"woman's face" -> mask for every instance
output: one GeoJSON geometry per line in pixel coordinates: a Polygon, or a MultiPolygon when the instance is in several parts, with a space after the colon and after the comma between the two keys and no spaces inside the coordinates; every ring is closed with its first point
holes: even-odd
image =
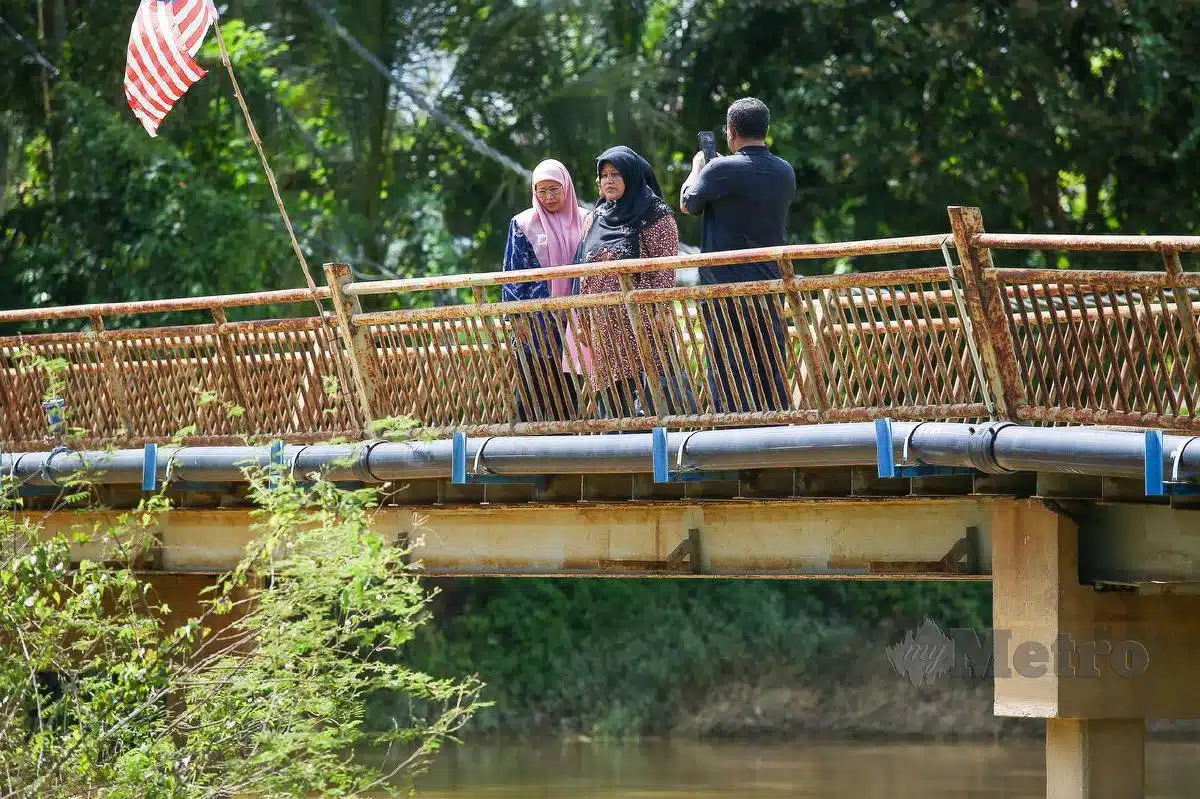
{"type": "Polygon", "coordinates": [[[607,201],[614,202],[620,199],[625,192],[625,183],[619,170],[610,163],[604,162],[601,167],[598,182],[600,189],[600,196],[607,201]]]}
{"type": "Polygon", "coordinates": [[[563,207],[565,198],[563,187],[557,181],[549,180],[543,180],[536,183],[534,189],[536,198],[540,205],[549,213],[556,213],[563,207]]]}

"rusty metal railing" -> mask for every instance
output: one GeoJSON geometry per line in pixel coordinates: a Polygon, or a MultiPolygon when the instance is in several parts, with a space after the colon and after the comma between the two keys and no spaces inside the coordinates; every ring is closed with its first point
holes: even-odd
{"type": "Polygon", "coordinates": [[[315,299],[329,299],[330,289],[323,287],[315,293],[301,289],[220,296],[7,311],[0,311],[0,324],[80,320],[87,330],[0,337],[0,447],[10,450],[44,449],[64,435],[49,428],[43,401],[65,405],[65,426],[81,431],[77,439],[93,447],[135,445],[179,436],[192,443],[236,443],[261,435],[300,440],[329,437],[361,426],[355,408],[338,395],[336,377],[339,372],[336,322],[331,315],[230,322],[229,309],[310,303],[315,299]],[[211,323],[116,329],[110,323],[138,315],[204,311],[211,323]]]}
{"type": "Polygon", "coordinates": [[[984,236],[977,239],[997,249],[1064,248],[1118,252],[1161,251],[1164,271],[1064,270],[997,268],[985,272],[991,293],[1006,297],[1006,334],[1013,343],[1014,384],[1020,399],[1014,418],[1032,422],[1094,424],[1200,430],[1200,336],[1196,319],[1200,309],[1200,273],[1184,273],[1179,253],[1200,250],[1200,237],[1096,237],[1083,241],[1077,236],[984,236]]]}
{"type": "Polygon", "coordinates": [[[355,283],[347,266],[331,263],[319,299],[332,301],[325,315],[230,323],[226,308],[312,301],[309,290],[176,300],[0,312],[0,324],[76,318],[90,322],[90,331],[0,337],[0,446],[11,449],[43,448],[48,438],[41,404],[49,381],[47,362],[58,359],[65,403],[92,445],[162,440],[188,427],[187,441],[221,443],[250,434],[299,442],[338,436],[361,437],[365,421],[408,416],[433,436],[460,429],[474,435],[565,433],[864,420],[885,416],[905,420],[1009,419],[1042,424],[1109,424],[1195,430],[1200,399],[1200,275],[1183,272],[1179,253],[1200,250],[1200,237],[986,234],[978,209],[951,207],[948,234],[579,265],[514,273],[499,272],[355,283]],[[992,249],[1163,253],[1163,272],[996,268],[992,249]],[[736,284],[642,289],[640,277],[647,272],[763,261],[778,263],[780,279],[736,284]],[[795,261],[844,257],[869,258],[899,253],[930,253],[928,267],[810,277],[796,276],[795,261]],[[499,302],[500,286],[555,277],[592,278],[615,275],[617,290],[522,302],[499,302]],[[204,310],[213,322],[132,330],[108,329],[104,320],[173,310],[204,310]],[[412,308],[423,293],[469,291],[471,301],[412,308]]]}
{"type": "Polygon", "coordinates": [[[335,301],[371,416],[415,415],[434,435],[457,429],[476,434],[591,432],[646,429],[658,425],[689,428],[737,424],[773,424],[872,418],[882,413],[905,419],[987,417],[987,407],[954,298],[953,271],[945,267],[814,277],[796,277],[794,260],[939,251],[948,236],[936,235],[825,245],[803,245],[668,259],[646,259],[507,273],[447,276],[433,279],[352,283],[344,266],[330,269],[335,301]],[[779,263],[780,280],[662,289],[637,289],[632,276],[664,269],[765,261],[779,263]],[[509,303],[488,301],[488,290],[503,284],[555,277],[614,275],[621,276],[621,291],[509,303]],[[359,303],[363,297],[465,288],[474,291],[474,303],[366,313],[359,303]],[[916,359],[930,365],[926,374],[908,367],[916,359]]]}

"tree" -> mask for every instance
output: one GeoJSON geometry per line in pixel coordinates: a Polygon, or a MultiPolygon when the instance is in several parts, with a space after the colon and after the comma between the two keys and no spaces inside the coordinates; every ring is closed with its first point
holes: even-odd
{"type": "Polygon", "coordinates": [[[1198,45],[1196,27],[1184,24],[1185,5],[1169,0],[1136,4],[1121,1],[1049,4],[859,0],[844,2],[764,2],[699,4],[678,10],[672,24],[680,31],[666,60],[676,69],[675,82],[658,90],[680,92],[684,100],[680,118],[698,126],[736,96],[755,93],[773,108],[775,148],[798,168],[801,190],[793,208],[792,231],[800,239],[852,239],[946,230],[946,205],[979,205],[991,229],[1067,233],[1191,232],[1197,228],[1192,209],[1200,184],[1177,166],[1194,148],[1199,71],[1182,55],[1198,45]]]}
{"type": "Polygon", "coordinates": [[[14,515],[11,486],[4,486],[7,513],[0,514],[0,783],[5,796],[76,795],[98,790],[113,796],[199,797],[251,792],[260,795],[349,795],[401,789],[478,709],[479,681],[439,679],[405,666],[404,650],[425,620],[429,596],[406,561],[408,551],[371,528],[377,490],[343,491],[316,475],[308,488],[275,471],[247,470],[260,533],[236,568],[217,581],[201,616],[168,625],[170,608],[156,600],[150,581],[134,569],[152,537],[156,517],[170,507],[163,492],[150,497],[108,529],[46,536],[45,517],[94,500],[85,474],[71,478],[46,515],[14,515]],[[368,705],[386,695],[393,710],[390,726],[375,730],[364,724],[368,705]],[[72,544],[102,547],[101,557],[72,562],[72,544]]]}
{"type": "MultiPolygon", "coordinates": [[[[240,79],[310,262],[345,260],[365,277],[415,276],[498,268],[508,218],[530,201],[525,181],[413,105],[415,91],[496,151],[529,166],[550,155],[570,166],[583,198],[592,198],[593,157],[611,144],[628,143],[651,161],[668,196],[677,192],[698,130],[718,128],[730,100],[752,93],[773,109],[772,147],[796,167],[800,186],[788,225],[793,241],[817,241],[946,231],[946,205],[980,205],[990,229],[1065,232],[1190,232],[1200,179],[1184,166],[1195,151],[1199,74],[1191,57],[1200,37],[1178,0],[1041,4],[1020,0],[1001,3],[773,0],[717,1],[442,0],[438,2],[350,3],[343,0],[241,0],[224,10],[223,26],[240,79]],[[326,8],[383,67],[386,77],[356,54],[313,7],[326,8]]],[[[53,304],[303,285],[210,38],[199,59],[212,73],[190,89],[154,141],[146,138],[124,104],[120,84],[131,11],[119,0],[46,0],[42,25],[33,2],[4,18],[59,68],[54,78],[22,47],[0,48],[0,178],[0,257],[17,277],[5,305],[53,304]]],[[[843,269],[927,262],[860,258],[843,269]]],[[[684,241],[698,241],[698,219],[680,218],[684,241]]],[[[436,296],[391,297],[395,304],[434,302],[436,296]]],[[[1061,263],[1052,252],[1033,261],[1061,263]]]]}

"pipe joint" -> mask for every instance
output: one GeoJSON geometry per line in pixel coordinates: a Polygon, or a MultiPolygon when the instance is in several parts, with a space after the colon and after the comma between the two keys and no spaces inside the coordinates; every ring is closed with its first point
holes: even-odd
{"type": "Polygon", "coordinates": [[[360,456],[356,460],[353,470],[354,475],[360,482],[367,483],[380,483],[384,482],[373,473],[370,462],[372,452],[378,444],[389,443],[384,439],[375,439],[375,440],[364,442],[360,456]]]}
{"type": "Polygon", "coordinates": [[[55,457],[59,455],[73,453],[70,448],[63,445],[55,446],[48,454],[42,462],[39,474],[42,480],[57,488],[63,487],[57,480],[52,468],[52,462],[55,457]]]}
{"type": "Polygon", "coordinates": [[[1000,431],[1008,427],[1017,426],[1012,422],[989,422],[979,425],[973,425],[967,444],[967,450],[969,465],[978,471],[990,474],[1009,474],[1014,472],[999,465],[995,455],[995,441],[1000,431]]]}

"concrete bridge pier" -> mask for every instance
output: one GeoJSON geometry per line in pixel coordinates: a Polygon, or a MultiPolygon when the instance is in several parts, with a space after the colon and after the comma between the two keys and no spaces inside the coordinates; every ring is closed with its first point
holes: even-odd
{"type": "Polygon", "coordinates": [[[1048,718],[1046,733],[1047,797],[1087,797],[1091,799],[1133,799],[1144,796],[1145,774],[1144,753],[1145,719],[1086,719],[1048,718]]]}
{"type": "Polygon", "coordinates": [[[1200,595],[1101,589],[1079,582],[1080,529],[1074,521],[1049,507],[1032,504],[1004,509],[1009,519],[993,528],[993,565],[995,713],[1000,716],[1046,718],[1047,799],[1135,799],[1145,796],[1145,739],[1147,719],[1200,718],[1200,680],[1195,679],[1200,660],[1200,595]]]}

